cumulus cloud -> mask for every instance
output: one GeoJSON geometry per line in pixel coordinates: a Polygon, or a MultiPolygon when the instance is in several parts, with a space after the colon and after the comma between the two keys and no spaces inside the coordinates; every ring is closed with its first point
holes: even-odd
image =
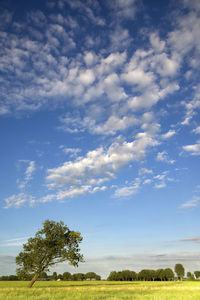
{"type": "Polygon", "coordinates": [[[107,150],[102,147],[96,149],[87,153],[85,157],[79,157],[74,161],[70,161],[66,162],[60,167],[48,170],[48,174],[46,180],[50,189],[65,188],[70,193],[70,189],[74,190],[81,188],[84,192],[91,187],[113,178],[120,169],[125,166],[130,162],[141,160],[145,155],[148,147],[151,147],[157,145],[157,141],[146,133],[138,133],[135,139],[131,142],[125,142],[121,143],[117,142],[113,143],[107,150]]]}
{"type": "Polygon", "coordinates": [[[161,151],[163,152],[158,152],[156,158],[157,161],[160,161],[172,164],[176,161],[174,160],[169,159],[168,154],[166,151],[161,151]]]}
{"type": "Polygon", "coordinates": [[[200,126],[197,127],[192,131],[196,134],[200,134],[200,126]]]}
{"type": "Polygon", "coordinates": [[[24,193],[20,193],[18,194],[14,194],[11,196],[4,199],[5,203],[6,203],[5,208],[8,208],[13,207],[18,208],[22,206],[26,203],[27,203],[31,206],[33,206],[35,202],[34,198],[30,195],[24,193]]]}
{"type": "Polygon", "coordinates": [[[164,134],[163,133],[161,137],[163,138],[161,139],[168,139],[175,135],[176,133],[176,131],[172,130],[170,130],[164,134]]]}
{"type": "Polygon", "coordinates": [[[116,15],[115,17],[117,20],[121,18],[129,19],[133,19],[134,18],[136,13],[138,9],[137,1],[135,0],[125,0],[127,1],[119,0],[115,0],[109,3],[112,9],[113,7],[114,12],[116,15]]]}
{"type": "Polygon", "coordinates": [[[140,179],[138,178],[136,178],[133,183],[128,186],[121,187],[116,189],[114,193],[114,197],[119,198],[129,197],[136,193],[139,190],[140,186],[140,179]]]}
{"type": "Polygon", "coordinates": [[[200,141],[197,142],[199,143],[190,145],[183,146],[183,150],[184,150],[190,154],[194,156],[196,156],[200,155],[200,141]]]}

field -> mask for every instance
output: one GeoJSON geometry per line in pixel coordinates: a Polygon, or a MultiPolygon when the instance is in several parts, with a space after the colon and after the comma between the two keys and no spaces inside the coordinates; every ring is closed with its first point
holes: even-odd
{"type": "Polygon", "coordinates": [[[176,300],[189,299],[193,299],[200,300],[200,282],[196,281],[176,282],[118,282],[96,281],[88,282],[90,281],[82,282],[56,282],[52,281],[50,282],[36,282],[34,286],[30,289],[27,288],[27,282],[0,282],[0,300],[35,300],[39,299],[44,300],[99,300],[107,299],[109,300],[124,299],[142,299],[169,300],[178,299],[176,300]]]}

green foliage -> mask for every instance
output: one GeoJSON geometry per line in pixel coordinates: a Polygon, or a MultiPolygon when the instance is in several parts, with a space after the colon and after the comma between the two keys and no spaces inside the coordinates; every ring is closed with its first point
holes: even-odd
{"type": "Polygon", "coordinates": [[[64,272],[63,275],[63,280],[72,280],[72,276],[70,272],[64,272]]]}
{"type": "Polygon", "coordinates": [[[86,279],[85,274],[81,273],[76,273],[72,275],[72,280],[77,281],[82,281],[86,279]]]}
{"type": "Polygon", "coordinates": [[[19,280],[18,276],[14,275],[10,275],[6,276],[2,276],[0,277],[0,281],[18,281],[19,280]]]}
{"type": "Polygon", "coordinates": [[[48,271],[50,267],[58,263],[62,262],[67,261],[74,266],[78,266],[78,263],[83,261],[83,256],[79,253],[80,251],[79,245],[82,240],[82,238],[79,232],[72,231],[62,222],[57,222],[46,220],[43,224],[43,228],[36,233],[34,238],[30,238],[27,243],[23,245],[23,250],[16,258],[16,264],[20,267],[16,270],[18,274],[25,274],[28,276],[33,273],[35,274],[33,280],[32,278],[33,284],[37,279],[40,273],[44,271],[48,271]]]}
{"type": "Polygon", "coordinates": [[[194,275],[195,274],[190,273],[192,272],[187,272],[187,280],[195,280],[194,275]]]}
{"type": "Polygon", "coordinates": [[[89,272],[85,274],[85,278],[91,280],[101,280],[101,277],[94,272],[89,272]]]}
{"type": "Polygon", "coordinates": [[[194,274],[197,279],[200,278],[200,271],[194,271],[194,274]]]}
{"type": "Polygon", "coordinates": [[[180,280],[182,280],[184,276],[185,272],[184,268],[182,264],[176,264],[175,267],[175,272],[180,280]]]}
{"type": "Polygon", "coordinates": [[[133,281],[137,280],[146,281],[170,281],[174,279],[174,275],[173,271],[169,268],[167,268],[165,269],[152,270],[146,269],[141,270],[138,274],[136,272],[128,270],[120,271],[121,272],[112,271],[108,277],[107,280],[110,281],[133,281]]]}
{"type": "Polygon", "coordinates": [[[108,277],[107,280],[110,281],[132,281],[137,279],[137,275],[134,271],[126,270],[122,270],[124,271],[115,272],[117,271],[112,271],[108,277]]]}

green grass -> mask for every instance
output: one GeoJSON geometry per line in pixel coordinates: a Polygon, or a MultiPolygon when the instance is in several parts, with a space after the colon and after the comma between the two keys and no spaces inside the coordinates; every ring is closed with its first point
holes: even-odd
{"type": "Polygon", "coordinates": [[[196,281],[176,282],[116,282],[96,281],[88,282],[90,281],[82,282],[56,282],[36,282],[34,286],[30,289],[26,287],[29,282],[0,282],[0,300],[35,300],[39,299],[44,300],[100,300],[108,299],[109,300],[140,299],[171,300],[175,299],[180,300],[184,299],[187,300],[191,299],[200,300],[200,282],[196,281]]]}

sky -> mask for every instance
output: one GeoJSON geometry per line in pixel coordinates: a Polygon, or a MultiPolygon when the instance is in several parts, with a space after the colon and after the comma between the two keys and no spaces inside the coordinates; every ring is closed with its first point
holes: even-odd
{"type": "Polygon", "coordinates": [[[83,238],[81,249],[86,261],[76,269],[65,263],[58,265],[55,269],[58,273],[95,271],[105,279],[110,271],[128,269],[138,272],[143,268],[174,268],[175,263],[182,263],[187,271],[200,270],[200,241],[199,222],[200,200],[200,79],[199,75],[200,61],[200,2],[196,0],[165,1],[147,0],[57,0],[24,1],[0,0],[0,159],[0,275],[15,274],[15,257],[22,249],[22,245],[39,230],[46,219],[65,222],[71,230],[80,231],[83,238]]]}

